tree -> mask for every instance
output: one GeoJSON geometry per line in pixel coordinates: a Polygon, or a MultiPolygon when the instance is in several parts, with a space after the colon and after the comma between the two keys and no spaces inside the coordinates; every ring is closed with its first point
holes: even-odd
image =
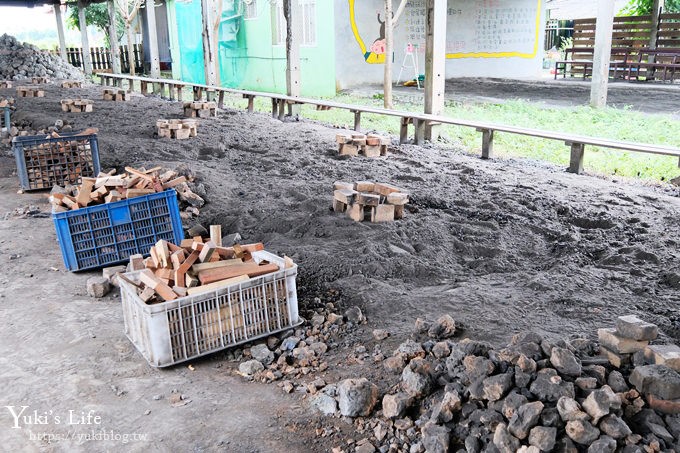
{"type": "MultiPolygon", "coordinates": [[[[105,3],[89,4],[85,9],[86,22],[87,26],[93,26],[100,30],[104,33],[107,45],[110,45],[110,39],[108,27],[109,25],[109,16],[107,7],[105,3]]],[[[77,6],[72,6],[68,8],[68,14],[67,23],[70,28],[80,30],[80,24],[77,6]]]]}
{"type": "MultiPolygon", "coordinates": [[[[629,2],[622,10],[620,14],[627,16],[635,16],[651,14],[653,6],[653,0],[629,0],[629,2]]],[[[680,0],[665,0],[664,12],[671,13],[675,13],[680,12],[680,0]]]]}
{"type": "Polygon", "coordinates": [[[124,22],[124,26],[127,38],[127,45],[128,59],[130,70],[130,75],[135,75],[134,40],[133,42],[131,25],[138,13],[143,0],[115,0],[116,6],[124,22]]]}
{"type": "Polygon", "coordinates": [[[393,32],[399,18],[403,12],[408,0],[401,0],[396,12],[397,14],[393,13],[392,0],[385,0],[385,18],[384,22],[385,32],[385,55],[384,78],[384,107],[387,109],[393,109],[392,80],[392,68],[393,64],[392,59],[394,43],[393,36],[393,32]]]}

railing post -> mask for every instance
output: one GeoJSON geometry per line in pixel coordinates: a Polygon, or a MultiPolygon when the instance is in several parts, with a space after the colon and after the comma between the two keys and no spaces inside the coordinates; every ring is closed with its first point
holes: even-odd
{"type": "Polygon", "coordinates": [[[477,131],[482,133],[482,159],[489,159],[493,157],[493,141],[494,131],[489,129],[478,128],[477,131]]]}
{"type": "Polygon", "coordinates": [[[287,101],[280,99],[279,101],[278,118],[280,121],[284,121],[285,115],[285,110],[287,103],[287,101]]]}
{"type": "Polygon", "coordinates": [[[583,169],[584,157],[584,153],[585,145],[581,143],[573,143],[567,142],[566,145],[571,147],[570,161],[569,172],[573,173],[578,174],[582,173],[583,169]]]}
{"type": "Polygon", "coordinates": [[[409,118],[403,117],[401,118],[400,129],[400,144],[404,144],[407,142],[408,138],[408,130],[409,118]]]}
{"type": "Polygon", "coordinates": [[[278,111],[278,100],[275,98],[271,98],[272,106],[272,117],[275,118],[277,117],[278,111]]]}
{"type": "Polygon", "coordinates": [[[220,89],[218,96],[218,107],[219,109],[223,109],[224,105],[224,100],[225,92],[221,90],[220,89]]]}
{"type": "Polygon", "coordinates": [[[414,144],[419,145],[423,145],[425,138],[425,129],[426,121],[424,120],[413,118],[414,130],[414,144]]]}

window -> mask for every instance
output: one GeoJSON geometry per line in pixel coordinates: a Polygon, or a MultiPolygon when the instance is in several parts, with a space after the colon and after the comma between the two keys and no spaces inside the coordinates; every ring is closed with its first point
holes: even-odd
{"type": "Polygon", "coordinates": [[[257,19],[258,15],[257,8],[257,0],[243,0],[244,4],[245,4],[244,13],[244,19],[248,20],[249,19],[257,19]]]}
{"type": "MultiPolygon", "coordinates": [[[[298,1],[301,18],[302,28],[302,36],[301,45],[306,46],[316,46],[316,0],[292,0],[298,1]]],[[[272,17],[273,45],[285,45],[286,37],[286,22],[283,7],[283,0],[275,0],[273,3],[272,17]]]]}

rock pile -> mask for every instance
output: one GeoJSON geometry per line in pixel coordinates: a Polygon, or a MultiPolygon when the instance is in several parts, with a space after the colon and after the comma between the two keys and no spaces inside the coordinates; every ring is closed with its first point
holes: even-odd
{"type": "Polygon", "coordinates": [[[59,79],[71,79],[80,80],[84,78],[82,72],[64,61],[60,57],[41,50],[32,45],[18,42],[13,36],[3,34],[0,38],[0,79],[18,80],[36,77],[49,77],[59,79]]]}
{"type": "Polygon", "coordinates": [[[17,136],[32,136],[37,135],[50,134],[54,132],[59,133],[63,133],[72,132],[72,126],[65,120],[58,120],[52,125],[47,126],[41,125],[34,125],[32,121],[26,120],[21,120],[17,121],[12,121],[9,130],[0,131],[0,144],[10,147],[13,138],[17,136]]]}
{"type": "MultiPolygon", "coordinates": [[[[454,320],[446,315],[433,324],[417,320],[414,338],[404,342],[383,363],[386,373],[392,373],[396,382],[385,395],[376,397],[377,387],[364,379],[352,379],[318,389],[319,396],[311,403],[321,412],[330,415],[353,417],[355,430],[366,437],[348,449],[346,443],[333,451],[382,452],[445,452],[454,451],[533,452],[550,451],[573,452],[635,452],[678,451],[680,445],[680,375],[669,366],[642,362],[636,368],[612,366],[607,357],[598,355],[599,344],[586,339],[550,341],[535,333],[517,334],[505,348],[495,349],[485,343],[466,339],[456,343],[450,340],[456,329],[454,320]],[[655,404],[653,398],[663,399],[663,404],[655,404]]],[[[618,319],[616,334],[634,338],[651,337],[655,327],[629,317],[618,319]]],[[[643,349],[638,358],[656,357],[643,349]]],[[[665,348],[665,361],[673,361],[665,348]]]]}

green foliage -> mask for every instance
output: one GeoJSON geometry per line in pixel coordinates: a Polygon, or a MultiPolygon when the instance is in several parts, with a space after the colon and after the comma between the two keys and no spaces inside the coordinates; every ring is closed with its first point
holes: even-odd
{"type": "MultiPolygon", "coordinates": [[[[109,26],[109,17],[107,3],[95,3],[88,5],[85,9],[85,16],[87,25],[96,27],[104,33],[107,45],[110,45],[109,26]]],[[[67,23],[70,28],[80,30],[80,24],[77,7],[73,6],[68,8],[68,12],[67,23]]],[[[124,25],[122,20],[117,14],[116,19],[116,26],[117,34],[120,38],[124,32],[124,25]]]]}
{"type": "MultiPolygon", "coordinates": [[[[653,6],[653,0],[629,0],[629,2],[620,13],[621,15],[630,16],[635,16],[651,14],[653,6]]],[[[673,13],[680,12],[680,0],[666,0],[664,10],[664,12],[673,13]]]]}

